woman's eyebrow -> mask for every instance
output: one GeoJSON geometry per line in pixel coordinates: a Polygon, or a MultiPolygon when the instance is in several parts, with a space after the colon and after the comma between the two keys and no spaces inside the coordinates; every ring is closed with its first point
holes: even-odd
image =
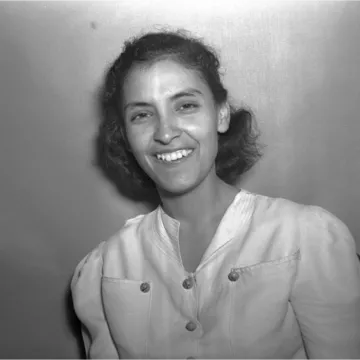
{"type": "Polygon", "coordinates": [[[129,103],[124,106],[124,110],[127,110],[128,108],[141,107],[148,107],[152,105],[146,102],[131,102],[129,103]]]}
{"type": "Polygon", "coordinates": [[[193,88],[189,88],[187,89],[182,91],[175,94],[170,97],[171,100],[175,100],[181,98],[181,97],[190,96],[196,96],[197,94],[203,96],[203,93],[199,90],[193,88]]]}
{"type": "MultiPolygon", "coordinates": [[[[190,96],[191,97],[195,97],[197,94],[203,96],[203,93],[199,90],[193,88],[189,88],[175,94],[171,96],[170,95],[170,100],[173,101],[178,99],[182,97],[190,96]]],[[[145,102],[141,101],[142,102],[131,102],[127,104],[124,106],[124,110],[127,110],[128,108],[141,107],[146,107],[153,106],[149,103],[145,102]]]]}

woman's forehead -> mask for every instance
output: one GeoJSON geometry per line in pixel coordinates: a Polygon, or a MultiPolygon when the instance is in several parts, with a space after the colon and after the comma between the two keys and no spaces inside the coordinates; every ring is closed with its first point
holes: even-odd
{"type": "Polygon", "coordinates": [[[145,97],[157,98],[170,97],[174,94],[180,91],[191,88],[197,90],[202,93],[210,92],[207,86],[197,71],[188,68],[178,62],[167,59],[165,60],[158,61],[147,66],[141,65],[136,65],[129,74],[124,84],[124,97],[128,100],[134,98],[145,97]]]}

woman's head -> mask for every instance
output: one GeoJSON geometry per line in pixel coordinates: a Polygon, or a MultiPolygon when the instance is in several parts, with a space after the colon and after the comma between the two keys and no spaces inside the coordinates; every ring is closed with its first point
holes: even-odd
{"type": "Polygon", "coordinates": [[[251,114],[245,110],[235,111],[228,103],[228,94],[221,81],[219,73],[219,61],[214,51],[199,40],[185,35],[179,32],[161,32],[148,34],[126,42],[123,51],[109,70],[106,80],[103,102],[105,116],[102,132],[104,139],[104,154],[108,162],[129,179],[137,190],[159,187],[169,191],[180,191],[199,182],[212,170],[223,180],[228,183],[234,183],[241,174],[250,168],[260,154],[256,145],[257,136],[253,133],[251,114]],[[170,163],[168,153],[182,148],[171,156],[184,156],[180,161],[170,163]],[[190,150],[189,158],[185,157],[190,150]]]}

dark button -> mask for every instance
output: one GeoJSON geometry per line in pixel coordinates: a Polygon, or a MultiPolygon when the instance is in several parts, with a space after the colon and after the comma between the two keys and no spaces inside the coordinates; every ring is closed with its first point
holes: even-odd
{"type": "Polygon", "coordinates": [[[193,279],[190,277],[189,277],[183,281],[183,284],[182,284],[185,289],[189,289],[193,287],[193,279]]]}
{"type": "Polygon", "coordinates": [[[142,283],[140,286],[140,290],[145,293],[148,292],[149,292],[150,288],[150,284],[146,282],[142,283]]]}
{"type": "Polygon", "coordinates": [[[187,359],[195,359],[197,358],[193,357],[189,356],[191,357],[187,357],[187,359]]]}
{"type": "Polygon", "coordinates": [[[197,327],[196,323],[195,323],[191,321],[186,324],[186,329],[189,331],[194,331],[197,327]]]}
{"type": "Polygon", "coordinates": [[[235,282],[233,281],[237,281],[239,278],[239,274],[235,271],[233,270],[229,273],[228,278],[229,280],[235,282]]]}

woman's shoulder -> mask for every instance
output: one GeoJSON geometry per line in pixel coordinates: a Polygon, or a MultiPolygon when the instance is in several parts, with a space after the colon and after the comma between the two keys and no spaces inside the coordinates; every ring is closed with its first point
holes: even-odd
{"type": "Polygon", "coordinates": [[[78,283],[80,278],[89,281],[101,277],[104,259],[109,252],[112,252],[122,244],[130,241],[134,242],[139,237],[139,233],[149,228],[150,224],[154,221],[155,210],[148,213],[135,216],[126,220],[123,226],[114,234],[107,239],[101,242],[83,257],[77,265],[75,269],[71,283],[72,290],[78,283]]]}
{"type": "Polygon", "coordinates": [[[335,214],[324,208],[318,205],[306,204],[299,201],[291,200],[287,198],[273,196],[269,196],[244,190],[245,194],[251,197],[253,202],[253,215],[261,217],[274,218],[280,220],[287,221],[293,219],[302,224],[305,225],[317,224],[323,226],[329,223],[336,224],[336,226],[343,226],[344,224],[335,214]]]}
{"type": "Polygon", "coordinates": [[[303,203],[280,197],[272,197],[248,192],[253,198],[254,205],[253,208],[253,225],[260,226],[263,224],[271,224],[275,227],[287,228],[290,234],[294,235],[298,233],[303,246],[313,246],[316,244],[319,246],[332,246],[335,242],[339,245],[349,245],[353,247],[354,241],[348,227],[337,215],[321,206],[303,203]]]}

